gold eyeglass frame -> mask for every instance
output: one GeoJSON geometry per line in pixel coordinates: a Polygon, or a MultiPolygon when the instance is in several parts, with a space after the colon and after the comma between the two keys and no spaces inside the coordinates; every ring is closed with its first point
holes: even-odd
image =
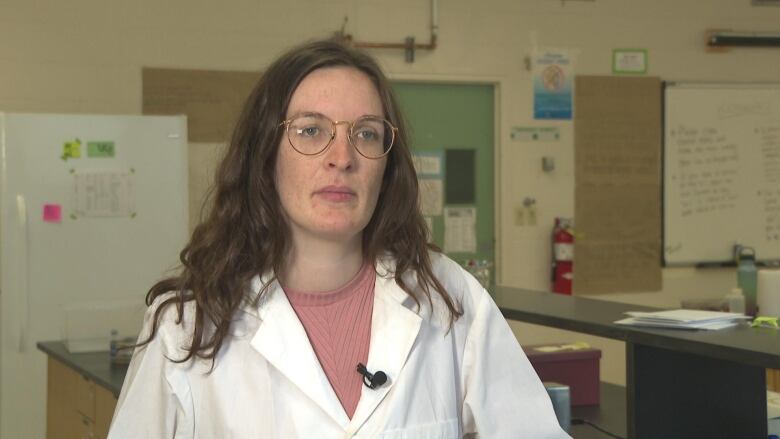
{"type": "Polygon", "coordinates": [[[348,128],[348,134],[347,139],[349,144],[363,157],[373,160],[379,159],[386,156],[392,149],[395,143],[396,134],[398,130],[391,122],[385,119],[374,116],[363,116],[353,121],[335,121],[320,113],[312,112],[299,114],[292,118],[282,121],[278,127],[284,126],[287,139],[291,147],[297,152],[303,155],[310,156],[318,155],[324,152],[329,148],[336,136],[338,125],[347,124],[348,128]],[[292,121],[301,116],[306,116],[304,115],[319,116],[331,122],[332,126],[332,133],[329,140],[322,149],[315,153],[305,153],[296,148],[290,138],[289,127],[292,121]],[[384,153],[376,157],[370,157],[363,154],[357,146],[353,143],[352,136],[352,130],[354,129],[355,123],[362,119],[371,119],[380,120],[386,123],[391,129],[392,136],[390,145],[384,153]]]}

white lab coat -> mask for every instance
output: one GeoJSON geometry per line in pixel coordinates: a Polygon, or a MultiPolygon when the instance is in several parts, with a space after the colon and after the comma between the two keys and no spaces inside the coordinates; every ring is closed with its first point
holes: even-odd
{"type": "MultiPolygon", "coordinates": [[[[197,360],[178,365],[165,358],[181,358],[190,338],[193,321],[193,301],[185,307],[184,325],[177,325],[175,307],[168,307],[155,340],[134,353],[120,396],[108,438],[112,439],[133,438],[366,438],[429,439],[459,438],[468,433],[476,433],[483,438],[569,438],[558,424],[547,393],[492,299],[476,280],[446,256],[432,253],[433,271],[453,298],[462,304],[464,314],[450,330],[446,308],[434,292],[434,313],[426,302],[417,313],[413,302],[392,278],[393,260],[387,257],[378,261],[367,370],[386,372],[389,382],[376,390],[364,387],[356,410],[351,420],[346,414],[321,367],[302,326],[278,283],[274,283],[258,308],[246,307],[237,315],[231,337],[226,340],[209,375],[210,361],[197,360]]],[[[147,332],[158,300],[148,311],[144,327],[147,332]]],[[[263,281],[257,276],[251,284],[256,293],[263,281]]]]}

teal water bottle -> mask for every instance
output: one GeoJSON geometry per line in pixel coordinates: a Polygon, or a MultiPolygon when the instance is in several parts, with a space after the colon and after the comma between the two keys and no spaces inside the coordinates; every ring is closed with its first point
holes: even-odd
{"type": "Polygon", "coordinates": [[[740,246],[737,252],[737,283],[739,288],[741,288],[745,299],[745,311],[746,315],[755,316],[757,312],[756,300],[757,296],[757,269],[755,261],[755,251],[753,248],[740,246]]]}

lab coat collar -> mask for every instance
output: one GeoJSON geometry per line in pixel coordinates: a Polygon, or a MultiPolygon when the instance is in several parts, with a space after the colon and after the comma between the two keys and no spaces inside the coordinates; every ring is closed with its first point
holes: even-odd
{"type": "Polygon", "coordinates": [[[386,270],[381,261],[377,266],[377,274],[368,360],[366,367],[371,372],[384,371],[388,378],[387,383],[377,389],[373,389],[363,386],[360,400],[348,427],[348,432],[357,432],[369,418],[393,387],[406,363],[421,327],[422,317],[407,306],[412,302],[407,293],[400,288],[393,277],[392,270],[386,270]]]}
{"type": "MultiPolygon", "coordinates": [[[[362,388],[361,398],[351,421],[347,416],[316,356],[303,327],[278,282],[274,281],[257,306],[245,310],[260,318],[260,323],[250,345],[267,359],[278,371],[284,375],[346,431],[354,433],[364,424],[392,388],[408,358],[419,331],[422,318],[405,304],[409,304],[409,296],[396,283],[393,277],[394,263],[390,258],[382,258],[377,263],[377,276],[375,286],[371,333],[367,369],[372,372],[382,370],[388,377],[388,382],[377,389],[362,388]]],[[[267,275],[252,280],[252,288],[255,293],[273,277],[267,275]]]]}

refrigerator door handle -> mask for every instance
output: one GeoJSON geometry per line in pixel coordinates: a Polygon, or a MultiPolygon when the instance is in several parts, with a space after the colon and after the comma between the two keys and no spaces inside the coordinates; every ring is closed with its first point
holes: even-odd
{"type": "Polygon", "coordinates": [[[19,193],[16,198],[17,210],[17,222],[21,244],[19,253],[20,273],[21,284],[19,290],[19,300],[22,307],[19,317],[18,352],[23,353],[26,349],[26,337],[28,329],[29,305],[29,297],[28,284],[29,276],[28,263],[29,259],[28,250],[29,239],[28,230],[28,218],[25,197],[19,193]]]}

